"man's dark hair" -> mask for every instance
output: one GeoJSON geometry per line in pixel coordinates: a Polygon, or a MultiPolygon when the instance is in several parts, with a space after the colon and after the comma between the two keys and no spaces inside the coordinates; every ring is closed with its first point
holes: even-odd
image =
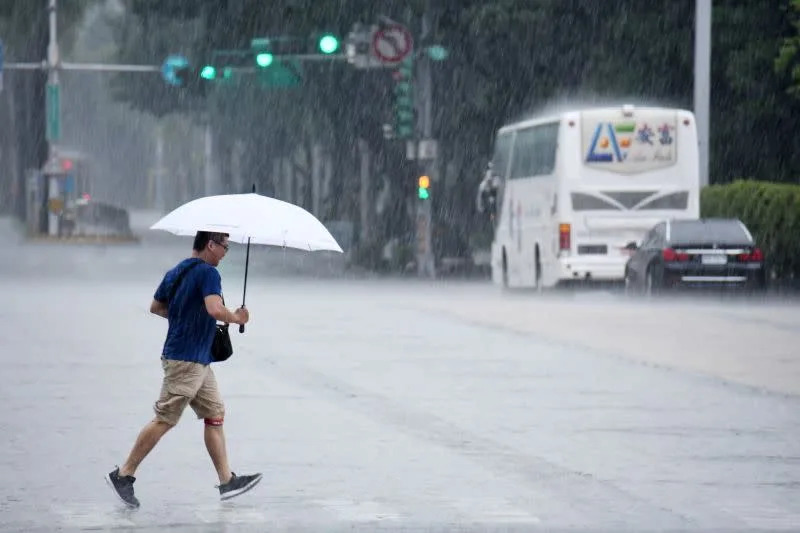
{"type": "Polygon", "coordinates": [[[205,248],[209,241],[221,243],[225,237],[229,237],[229,233],[223,233],[203,231],[198,231],[195,237],[193,247],[194,251],[201,252],[205,248]]]}

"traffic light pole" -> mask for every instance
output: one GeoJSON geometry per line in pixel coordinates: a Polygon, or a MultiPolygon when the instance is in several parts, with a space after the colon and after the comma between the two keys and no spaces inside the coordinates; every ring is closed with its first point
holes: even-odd
{"type": "MultiPolygon", "coordinates": [[[[436,274],[434,255],[432,247],[432,198],[427,199],[417,199],[417,268],[419,277],[435,278],[436,274]]],[[[432,97],[431,60],[423,54],[417,68],[419,73],[420,110],[421,126],[418,130],[422,139],[428,140],[432,139],[432,97]]],[[[436,175],[436,158],[421,158],[419,136],[415,147],[417,159],[420,163],[420,169],[424,174],[434,179],[436,175]]],[[[422,16],[421,38],[425,40],[430,30],[429,10],[427,8],[422,16]]]]}

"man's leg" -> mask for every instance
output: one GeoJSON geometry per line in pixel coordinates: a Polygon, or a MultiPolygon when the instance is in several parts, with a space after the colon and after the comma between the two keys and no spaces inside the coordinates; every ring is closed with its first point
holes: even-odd
{"type": "Polygon", "coordinates": [[[106,480],[122,501],[130,507],[138,508],[140,504],[134,493],[133,483],[137,480],[134,476],[136,470],[141,462],[165,433],[173,426],[155,418],[141,430],[127,459],[121,468],[117,468],[106,475],[106,480]]]}
{"type": "Polygon", "coordinates": [[[163,360],[162,364],[165,374],[160,394],[153,407],[156,417],[141,430],[127,459],[120,469],[119,474],[133,476],[140,463],[150,452],[164,435],[168,431],[177,424],[185,408],[190,403],[191,398],[201,385],[205,375],[202,366],[181,361],[163,360]]]}
{"type": "Polygon", "coordinates": [[[210,368],[202,385],[190,405],[195,411],[198,417],[204,419],[204,439],[207,450],[216,470],[220,482],[219,489],[221,499],[227,499],[242,494],[257,484],[261,478],[261,474],[244,475],[238,476],[231,471],[229,466],[226,448],[226,444],[223,426],[225,411],[213,371],[210,368]]]}
{"type": "Polygon", "coordinates": [[[222,424],[222,418],[218,419],[205,419],[204,436],[205,445],[219,478],[221,484],[227,483],[231,478],[231,473],[228,461],[224,431],[222,424]]]}
{"type": "Polygon", "coordinates": [[[150,452],[169,429],[178,423],[183,411],[205,378],[205,368],[199,364],[162,359],[162,366],[165,372],[160,395],[154,406],[156,417],[141,430],[127,459],[121,468],[116,468],[106,475],[106,480],[123,502],[130,507],[139,507],[139,502],[134,493],[133,485],[136,480],[134,474],[141,462],[150,452]]]}
{"type": "Polygon", "coordinates": [[[155,419],[150,422],[141,430],[129,455],[124,464],[119,468],[119,476],[134,476],[137,468],[143,459],[148,455],[164,434],[172,428],[172,425],[157,419],[155,419]]]}

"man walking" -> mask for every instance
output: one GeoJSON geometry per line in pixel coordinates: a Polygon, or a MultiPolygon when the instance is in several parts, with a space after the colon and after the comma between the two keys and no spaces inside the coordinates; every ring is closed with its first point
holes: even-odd
{"type": "Polygon", "coordinates": [[[107,475],[106,480],[123,502],[130,507],[140,506],[133,489],[136,469],[165,433],[175,426],[187,405],[205,422],[204,437],[206,447],[220,480],[219,490],[221,499],[227,499],[246,492],[261,480],[261,473],[238,476],[231,471],[228,463],[223,426],[225,410],[212,369],[211,346],[215,333],[216,321],[245,325],[249,320],[249,311],[243,307],[231,312],[223,303],[220,275],[216,267],[228,251],[228,234],[199,231],[195,236],[192,255],[167,272],[156,290],[150,312],[168,319],[168,329],[162,356],[164,376],[160,395],[154,406],[155,418],[142,429],[126,461],[107,475]]]}

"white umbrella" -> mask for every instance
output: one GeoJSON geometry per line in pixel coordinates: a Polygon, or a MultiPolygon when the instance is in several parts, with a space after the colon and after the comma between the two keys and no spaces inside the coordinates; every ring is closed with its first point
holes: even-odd
{"type": "MultiPolygon", "coordinates": [[[[209,196],[193,200],[180,206],[166,215],[149,229],[167,231],[176,235],[193,236],[199,231],[229,233],[229,241],[247,244],[246,260],[242,307],[245,299],[250,243],[293,248],[310,251],[326,250],[344,252],[324,225],[308,211],[296,205],[259,194],[253,193],[209,196]]],[[[240,332],[244,332],[244,326],[240,326],[240,332]]]]}
{"type": "Polygon", "coordinates": [[[310,213],[297,205],[254,193],[210,196],[196,199],[180,206],[155,223],[150,229],[167,231],[177,235],[194,236],[198,231],[229,233],[229,241],[287,247],[310,251],[325,250],[342,252],[342,249],[324,225],[310,213]]]}

